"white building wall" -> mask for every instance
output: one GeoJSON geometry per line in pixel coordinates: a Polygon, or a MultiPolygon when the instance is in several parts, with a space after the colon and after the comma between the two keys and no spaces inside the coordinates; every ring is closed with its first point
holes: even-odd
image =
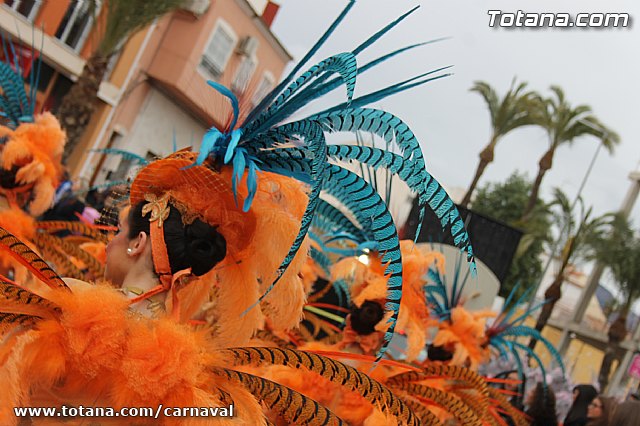
{"type": "MultiPolygon", "coordinates": [[[[177,150],[190,146],[197,150],[207,129],[198,121],[188,114],[163,93],[155,89],[151,89],[143,106],[130,132],[120,139],[117,144],[111,147],[126,150],[146,158],[148,153],[153,153],[159,157],[163,157],[173,152],[174,133],[176,142],[177,150]]],[[[121,161],[120,156],[113,156],[105,161],[98,177],[96,183],[104,182],[109,171],[116,171],[121,161]]]]}
{"type": "Polygon", "coordinates": [[[198,121],[188,114],[178,105],[161,92],[155,89],[151,89],[144,106],[141,110],[131,132],[123,141],[124,148],[140,155],[144,156],[150,151],[162,157],[173,152],[174,131],[178,150],[190,146],[198,147],[207,129],[198,121]]]}

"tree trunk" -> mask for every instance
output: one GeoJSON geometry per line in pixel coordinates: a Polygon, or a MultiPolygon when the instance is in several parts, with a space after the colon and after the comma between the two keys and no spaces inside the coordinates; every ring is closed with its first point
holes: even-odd
{"type": "Polygon", "coordinates": [[[544,177],[547,171],[551,169],[553,161],[554,152],[556,151],[552,148],[545,153],[539,162],[539,171],[535,181],[533,185],[527,205],[521,219],[522,222],[526,222],[529,218],[536,205],[541,184],[544,177]]]}
{"type": "Polygon", "coordinates": [[[96,106],[97,96],[99,88],[107,68],[109,58],[102,56],[95,52],[87,61],[79,78],[64,97],[60,106],[56,114],[61,124],[67,135],[67,140],[63,156],[63,163],[66,163],[78,145],[91,118],[96,106]]]}
{"type": "MultiPolygon", "coordinates": [[[[563,266],[552,283],[545,292],[545,300],[548,302],[543,305],[535,326],[536,331],[542,332],[548,321],[558,300],[561,298],[562,292],[562,284],[564,280],[564,264],[563,266]]],[[[534,350],[538,339],[532,338],[529,343],[528,347],[534,350]]]]}
{"type": "MultiPolygon", "coordinates": [[[[562,252],[562,260],[560,268],[553,282],[545,292],[545,299],[547,302],[543,306],[540,314],[536,323],[535,329],[541,332],[546,325],[553,311],[555,305],[562,295],[562,284],[564,283],[565,275],[565,271],[571,259],[575,246],[576,238],[571,236],[567,241],[562,252]]],[[[531,338],[529,346],[533,351],[537,343],[537,339],[531,338]]]]}
{"type": "Polygon", "coordinates": [[[626,324],[627,314],[623,311],[620,316],[613,322],[609,329],[608,334],[609,342],[600,369],[598,379],[600,387],[600,392],[603,393],[608,385],[612,365],[615,360],[619,358],[619,343],[625,339],[627,333],[626,324]]]}
{"type": "Polygon", "coordinates": [[[477,169],[471,184],[464,197],[460,205],[466,208],[470,201],[472,195],[477,185],[480,178],[484,172],[488,164],[492,162],[494,158],[494,154],[495,146],[497,142],[497,136],[493,136],[490,143],[484,148],[479,155],[480,159],[477,169]]]}

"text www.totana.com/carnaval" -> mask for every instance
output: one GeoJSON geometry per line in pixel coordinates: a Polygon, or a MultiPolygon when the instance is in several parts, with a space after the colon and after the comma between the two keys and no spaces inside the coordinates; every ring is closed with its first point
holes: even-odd
{"type": "Polygon", "coordinates": [[[107,407],[64,406],[60,407],[14,407],[14,413],[16,417],[127,417],[143,417],[159,419],[161,416],[168,417],[234,417],[234,408],[233,404],[223,407],[165,407],[161,404],[157,407],[126,407],[119,409],[107,407]]]}
{"type": "Polygon", "coordinates": [[[489,20],[489,27],[512,28],[519,28],[523,29],[532,28],[577,28],[581,29],[606,28],[630,28],[632,19],[628,13],[580,13],[573,15],[569,13],[528,13],[521,10],[514,12],[507,12],[500,10],[488,10],[489,20]]]}

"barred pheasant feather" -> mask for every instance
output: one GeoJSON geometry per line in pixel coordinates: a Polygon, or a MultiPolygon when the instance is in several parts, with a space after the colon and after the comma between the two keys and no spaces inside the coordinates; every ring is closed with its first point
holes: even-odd
{"type": "Polygon", "coordinates": [[[208,82],[212,87],[228,99],[232,107],[233,115],[226,130],[211,128],[203,139],[197,163],[202,165],[206,160],[218,165],[230,165],[234,171],[234,191],[246,176],[247,195],[243,206],[246,211],[250,208],[256,189],[260,171],[274,172],[300,179],[310,185],[308,203],[297,235],[278,269],[276,277],[254,306],[261,302],[277,283],[299,249],[317,211],[323,206],[320,197],[322,191],[332,196],[353,215],[359,226],[369,239],[376,242],[389,276],[386,309],[392,313],[379,356],[383,355],[392,337],[402,294],[402,265],[398,238],[393,219],[383,199],[364,178],[328,160],[356,161],[374,168],[385,168],[402,179],[419,197],[422,218],[427,206],[436,212],[443,227],[449,227],[457,246],[464,250],[473,269],[473,254],[468,236],[455,206],[440,184],[426,171],[424,158],[416,136],[401,119],[391,113],[366,106],[386,97],[446,76],[444,67],[360,96],[356,98],[356,76],[392,57],[422,44],[408,46],[386,54],[362,66],[358,66],[357,56],[412,13],[414,9],[399,17],[352,50],[329,57],[301,73],[302,69],[328,38],[354,5],[352,0],[318,41],[285,78],[240,122],[238,100],[230,90],[215,82],[208,82]],[[382,138],[388,143],[395,142],[398,154],[377,148],[327,144],[326,135],[338,132],[368,132],[382,138]],[[287,121],[292,115],[319,98],[343,85],[346,89],[346,101],[302,119],[287,121]]]}

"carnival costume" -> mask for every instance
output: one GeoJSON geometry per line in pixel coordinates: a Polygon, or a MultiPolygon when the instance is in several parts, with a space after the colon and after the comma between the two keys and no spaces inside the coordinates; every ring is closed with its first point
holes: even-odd
{"type": "MultiPolygon", "coordinates": [[[[205,135],[199,153],[181,151],[147,165],[137,175],[130,188],[130,205],[143,205],[142,214],[149,219],[153,267],[159,281],[156,287],[129,300],[110,286],[74,281],[64,282],[36,254],[6,231],[0,232],[0,246],[51,288],[38,294],[9,281],[0,282],[0,322],[5,336],[0,351],[0,382],[0,421],[16,424],[11,406],[79,405],[120,407],[135,406],[212,407],[235,403],[237,416],[232,419],[179,419],[180,424],[266,424],[261,404],[289,423],[340,424],[341,420],[316,402],[281,385],[240,369],[247,363],[278,364],[314,373],[360,394],[384,419],[402,424],[439,424],[439,420],[420,403],[420,391],[412,392],[420,381],[445,374],[441,367],[396,375],[387,380],[403,398],[354,368],[313,353],[279,348],[241,348],[266,325],[272,330],[285,330],[299,323],[306,290],[299,273],[305,264],[309,243],[306,236],[315,214],[323,203],[321,190],[337,199],[336,211],[348,212],[367,241],[374,241],[385,289],[375,294],[384,303],[385,331],[373,360],[380,363],[393,334],[401,303],[403,267],[401,247],[392,218],[383,200],[363,178],[331,161],[358,161],[372,168],[386,168],[418,195],[422,214],[429,205],[474,267],[472,250],[460,216],[444,189],[427,173],[420,145],[406,124],[388,112],[366,107],[372,102],[443,76],[430,72],[354,99],[356,75],[418,44],[394,51],[359,67],[355,57],[411,13],[395,20],[351,51],[332,56],[299,75],[300,70],[326,40],[354,4],[353,0],[293,71],[245,117],[240,117],[239,103],[232,92],[215,82],[208,83],[231,102],[233,114],[226,129],[211,128],[205,135]],[[171,205],[180,212],[185,224],[197,219],[216,227],[227,243],[226,255],[212,270],[202,275],[189,268],[171,272],[162,228],[171,205]],[[353,145],[327,145],[326,133],[367,131],[397,145],[397,154],[383,149],[353,145]],[[303,106],[342,85],[347,89],[347,101],[294,122],[286,120],[303,106]],[[131,304],[142,303],[160,292],[167,295],[164,309],[145,316],[130,309],[131,304]]],[[[453,409],[458,417],[479,425],[480,417],[443,393],[431,397],[453,409]]],[[[485,396],[485,384],[470,372],[446,370],[485,396]]],[[[178,420],[162,417],[160,421],[169,424],[178,420]]]]}
{"type": "MultiPolygon", "coordinates": [[[[0,106],[3,123],[0,128],[0,226],[18,237],[32,248],[45,255],[48,261],[54,264],[59,272],[74,278],[101,277],[104,271],[104,249],[108,236],[97,228],[83,222],[43,221],[38,218],[53,205],[56,191],[61,181],[63,170],[61,160],[66,140],[66,136],[57,119],[47,111],[36,115],[34,102],[37,80],[29,80],[30,88],[27,93],[18,59],[14,57],[11,63],[0,62],[0,85],[3,93],[0,97],[0,106]],[[58,234],[61,230],[72,234],[62,239],[58,234]]],[[[26,269],[7,256],[0,255],[2,273],[24,283],[29,278],[26,269]]],[[[37,60],[32,75],[37,74],[41,62],[37,60]]],[[[10,41],[2,40],[7,43],[13,47],[10,41]]]]}

